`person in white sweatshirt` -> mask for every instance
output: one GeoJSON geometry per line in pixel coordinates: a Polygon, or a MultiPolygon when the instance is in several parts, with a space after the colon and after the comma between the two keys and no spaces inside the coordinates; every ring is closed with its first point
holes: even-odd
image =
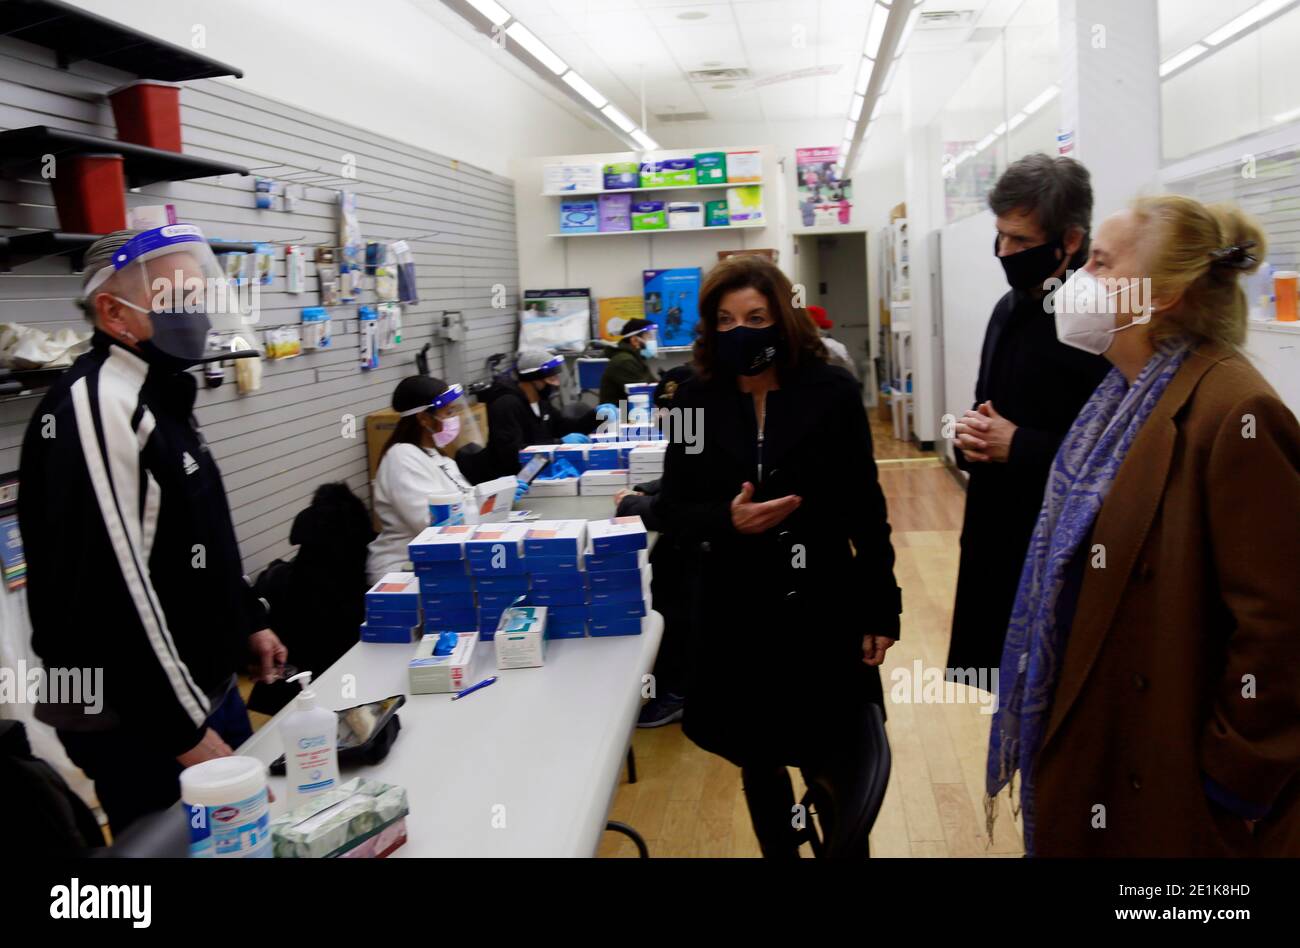
{"type": "Polygon", "coordinates": [[[379,536],[369,544],[367,571],[370,583],[376,583],[388,572],[404,569],[409,560],[407,546],[414,537],[429,525],[429,496],[433,494],[460,493],[469,496],[473,489],[453,458],[442,453],[471,425],[473,416],[468,412],[462,387],[423,374],[403,379],[395,389],[391,406],[402,417],[385,445],[372,487],[374,508],[381,525],[379,536]]]}

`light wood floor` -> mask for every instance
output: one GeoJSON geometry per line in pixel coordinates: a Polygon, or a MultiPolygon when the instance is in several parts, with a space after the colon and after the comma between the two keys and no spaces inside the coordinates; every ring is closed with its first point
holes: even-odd
{"type": "MultiPolygon", "coordinates": [[[[976,690],[957,685],[953,697],[966,702],[942,704],[889,703],[887,729],[894,758],[890,783],[870,840],[873,857],[1020,856],[1024,851],[1004,793],[990,844],[984,826],[983,775],[991,715],[981,713],[976,690]]],[[[887,499],[896,555],[896,576],[904,595],[901,641],[890,650],[881,674],[888,697],[893,669],[912,669],[918,659],[925,668],[942,668],[946,658],[958,560],[958,540],[965,493],[933,454],[894,440],[886,424],[872,418],[880,482],[887,499]]],[[[616,794],[610,818],[634,826],[646,840],[652,857],[755,857],[759,855],[740,784],[739,770],[724,760],[698,749],[675,724],[655,729],[638,729],[633,739],[639,779],[635,785],[623,781],[616,794]]],[[[600,856],[633,857],[637,851],[627,838],[607,832],[598,851],[600,856]]],[[[800,775],[791,770],[797,797],[804,791],[800,775]]]]}

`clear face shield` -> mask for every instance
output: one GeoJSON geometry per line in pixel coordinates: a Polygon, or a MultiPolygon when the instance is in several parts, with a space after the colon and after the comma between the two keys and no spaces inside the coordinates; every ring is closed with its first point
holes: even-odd
{"type": "Polygon", "coordinates": [[[103,268],[88,281],[84,293],[89,300],[99,293],[108,293],[119,302],[149,316],[153,331],[148,346],[186,365],[214,359],[237,357],[238,353],[208,351],[208,337],[211,332],[231,332],[246,328],[256,317],[255,286],[236,287],[225,274],[199,228],[192,225],[176,224],[145,231],[132,238],[113,255],[112,266],[103,268]]]}
{"type": "Polygon", "coordinates": [[[641,330],[627,335],[624,339],[642,339],[642,346],[641,351],[642,355],[649,359],[655,358],[658,353],[658,327],[653,324],[641,330]]]}
{"type": "Polygon", "coordinates": [[[438,421],[437,429],[434,433],[434,442],[441,453],[451,457],[462,448],[472,444],[481,447],[486,443],[477,419],[460,384],[452,384],[442,393],[435,397],[429,406],[412,409],[402,413],[402,417],[428,412],[438,421]]]}
{"type": "Polygon", "coordinates": [[[544,382],[548,387],[546,391],[552,401],[556,401],[561,390],[562,374],[564,367],[564,357],[556,355],[534,364],[530,364],[521,361],[517,365],[517,377],[522,381],[544,382]]]}

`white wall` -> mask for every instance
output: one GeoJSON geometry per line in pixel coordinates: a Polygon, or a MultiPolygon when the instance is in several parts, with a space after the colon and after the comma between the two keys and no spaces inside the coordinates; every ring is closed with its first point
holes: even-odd
{"type": "MultiPolygon", "coordinates": [[[[500,50],[439,2],[417,5],[407,0],[310,0],[266,2],[262,0],[72,0],[85,9],[188,48],[200,26],[207,46],[199,52],[243,70],[244,78],[232,81],[249,90],[503,175],[512,156],[609,148],[618,142],[610,133],[559,103],[560,94],[536,80],[506,51],[500,50]]],[[[357,179],[365,181],[365,167],[359,164],[357,179]]]]}

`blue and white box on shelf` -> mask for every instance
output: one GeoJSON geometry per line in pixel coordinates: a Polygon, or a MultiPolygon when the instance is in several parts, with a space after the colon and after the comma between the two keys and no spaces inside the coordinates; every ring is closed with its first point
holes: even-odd
{"type": "Polygon", "coordinates": [[[648,544],[647,532],[640,516],[626,516],[592,521],[588,524],[589,552],[597,554],[604,554],[646,549],[648,544]]]}

